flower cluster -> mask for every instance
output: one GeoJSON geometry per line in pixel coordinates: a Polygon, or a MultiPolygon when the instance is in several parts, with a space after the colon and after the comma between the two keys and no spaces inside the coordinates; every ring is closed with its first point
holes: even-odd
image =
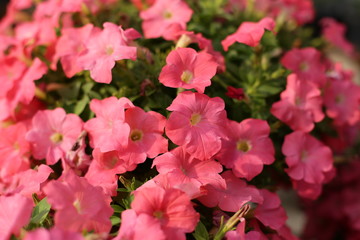
{"type": "MultiPolygon", "coordinates": [[[[286,224],[287,214],[277,193],[281,188],[292,189],[302,199],[315,200],[321,195],[323,187],[335,177],[338,161],[346,154],[355,177],[359,162],[352,151],[357,146],[360,129],[360,88],[354,81],[353,73],[326,57],[325,46],[338,47],[350,58],[356,55],[354,48],[345,38],[345,27],[333,19],[322,19],[323,36],[317,39],[321,46],[306,45],[312,38],[296,30],[315,18],[311,0],[235,0],[205,1],[165,0],[97,0],[44,0],[10,0],[5,17],[0,22],[0,110],[0,239],[100,239],[104,240],[185,239],[298,239],[286,224]]],[[[348,220],[351,231],[358,232],[360,228],[358,196],[345,186],[338,195],[330,193],[325,206],[331,206],[341,196],[347,205],[341,208],[341,216],[323,211],[323,206],[310,214],[322,216],[325,212],[337,221],[348,220]]],[[[358,187],[357,181],[341,171],[339,178],[345,183],[350,182],[358,187]]],[[[305,233],[312,237],[314,230],[309,227],[305,233]]]]}

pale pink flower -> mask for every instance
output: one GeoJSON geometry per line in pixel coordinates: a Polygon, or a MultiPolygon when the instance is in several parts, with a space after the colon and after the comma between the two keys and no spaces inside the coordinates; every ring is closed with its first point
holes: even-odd
{"type": "Polygon", "coordinates": [[[226,189],[222,186],[207,185],[205,187],[207,191],[207,195],[202,196],[197,199],[206,206],[211,208],[218,206],[222,211],[236,212],[246,203],[250,201],[260,203],[263,201],[262,197],[256,187],[252,186],[248,186],[244,180],[239,179],[233,175],[232,171],[226,171],[220,175],[225,179],[226,183],[226,189]]]}
{"type": "Polygon", "coordinates": [[[125,121],[125,109],[133,106],[130,100],[126,98],[122,98],[118,99],[115,97],[111,97],[101,100],[95,99],[91,100],[90,104],[90,108],[96,115],[96,117],[89,120],[84,124],[84,129],[89,133],[90,141],[90,145],[94,148],[99,148],[101,152],[106,152],[116,150],[118,150],[127,145],[130,131],[130,127],[125,121]]]}
{"type": "Polygon", "coordinates": [[[121,150],[120,156],[129,166],[141,163],[145,161],[147,157],[153,158],[162,153],[166,152],[168,148],[168,140],[162,136],[164,132],[164,127],[166,122],[166,118],[160,114],[156,112],[152,111],[146,112],[138,107],[133,107],[126,110],[125,115],[125,122],[130,126],[130,132],[128,136],[128,145],[121,150]]]}
{"type": "Polygon", "coordinates": [[[216,156],[219,161],[228,168],[231,168],[235,176],[245,178],[249,180],[261,173],[264,164],[268,165],[273,163],[275,159],[274,157],[275,151],[271,139],[269,138],[270,128],[266,121],[258,119],[247,119],[239,123],[229,120],[226,126],[227,131],[226,138],[222,139],[222,147],[220,151],[216,156]]]}
{"type": "Polygon", "coordinates": [[[169,29],[172,25],[176,24],[180,25],[182,29],[186,29],[186,24],[191,18],[193,12],[188,6],[186,2],[182,0],[157,0],[151,7],[144,11],[140,11],[140,17],[143,21],[142,26],[143,31],[146,38],[156,38],[164,36],[169,29]]]}
{"type": "Polygon", "coordinates": [[[313,184],[319,184],[325,182],[325,173],[331,171],[333,167],[333,162],[332,153],[329,147],[326,146],[318,140],[309,134],[300,131],[296,131],[286,136],[282,148],[282,152],[286,157],[285,161],[289,167],[286,171],[291,178],[295,180],[303,180],[308,183],[313,184]]]}
{"type": "Polygon", "coordinates": [[[200,216],[194,209],[189,197],[183,192],[177,189],[164,189],[160,187],[150,187],[148,188],[143,188],[134,192],[135,197],[131,205],[132,209],[136,212],[137,215],[145,214],[151,217],[151,222],[155,222],[160,225],[162,230],[168,239],[185,239],[185,234],[194,231],[200,216]]]}
{"type": "Polygon", "coordinates": [[[228,48],[236,42],[242,43],[247,45],[253,47],[257,46],[259,44],[262,37],[266,30],[272,31],[275,27],[275,23],[273,19],[268,17],[264,18],[258,22],[243,22],[239,27],[236,32],[226,37],[221,43],[225,51],[228,51],[228,48]]]}
{"type": "Polygon", "coordinates": [[[204,94],[189,92],[181,92],[174,100],[167,110],[173,111],[168,120],[165,128],[166,134],[175,144],[183,146],[185,150],[196,158],[203,160],[209,159],[215,155],[221,148],[221,138],[223,135],[223,131],[222,127],[223,123],[226,119],[226,113],[224,109],[225,105],[223,100],[217,97],[211,98],[204,94]]]}
{"type": "MultiPolygon", "coordinates": [[[[204,185],[212,184],[218,186],[226,186],[224,179],[219,174],[223,169],[219,163],[211,159],[203,161],[195,158],[189,154],[185,152],[183,148],[178,147],[154,159],[153,166],[156,166],[157,171],[162,175],[166,174],[169,186],[175,188],[182,190],[188,194],[191,198],[195,198],[203,194],[202,190],[204,185]]],[[[158,178],[153,181],[156,181],[158,178]]]]}
{"type": "Polygon", "coordinates": [[[82,130],[83,123],[80,117],[74,114],[68,114],[61,108],[57,108],[53,110],[38,111],[32,120],[32,126],[26,136],[26,140],[30,142],[33,149],[32,153],[35,158],[39,160],[46,158],[47,164],[51,165],[56,163],[59,159],[63,159],[66,155],[66,152],[70,150],[76,141],[82,130]]]}
{"type": "Polygon", "coordinates": [[[47,197],[49,203],[51,204],[52,208],[56,210],[55,217],[55,226],[61,229],[71,231],[81,231],[85,230],[89,231],[93,230],[96,232],[109,232],[111,228],[110,216],[112,215],[113,211],[110,205],[110,199],[105,196],[101,188],[90,185],[86,179],[76,176],[73,172],[69,171],[59,180],[49,182],[44,188],[43,190],[47,197]]]}
{"type": "Polygon", "coordinates": [[[208,54],[204,52],[197,53],[194,49],[190,48],[179,48],[174,50],[167,56],[166,61],[167,65],[163,67],[159,77],[159,81],[163,84],[168,87],[190,89],[195,88],[198,92],[203,93],[206,87],[211,85],[211,78],[216,74],[217,64],[214,60],[212,55],[208,54]]]}
{"type": "MultiPolygon", "coordinates": [[[[124,59],[128,59],[135,60],[137,53],[137,48],[129,45],[129,40],[126,35],[126,31],[124,31],[121,27],[109,22],[103,24],[104,29],[100,32],[93,33],[89,39],[85,44],[87,49],[83,55],[79,58],[79,64],[82,68],[86,70],[90,70],[90,74],[93,79],[97,82],[102,83],[110,83],[112,80],[112,75],[111,71],[114,66],[116,61],[124,59]]],[[[131,36],[134,36],[133,31],[136,30],[131,30],[131,36]]],[[[135,36],[140,38],[140,35],[135,36]]]]}
{"type": "Polygon", "coordinates": [[[287,83],[286,90],[281,93],[281,100],[273,104],[271,109],[271,113],[280,120],[288,125],[291,129],[295,130],[299,130],[309,132],[315,127],[314,122],[318,122],[322,121],[325,116],[322,110],[322,99],[320,90],[312,83],[308,81],[301,80],[294,74],[290,74],[287,79],[287,83]]]}
{"type": "Polygon", "coordinates": [[[19,193],[28,198],[31,199],[33,194],[41,194],[41,185],[46,182],[49,176],[53,171],[49,166],[42,164],[34,169],[29,169],[25,171],[16,174],[0,180],[0,194],[10,195],[19,193]]]}
{"type": "Polygon", "coordinates": [[[4,178],[26,170],[30,168],[30,164],[29,160],[30,154],[30,145],[25,139],[25,135],[27,131],[27,127],[23,121],[5,128],[0,128],[0,164],[0,178],[4,178]]]}
{"type": "Polygon", "coordinates": [[[31,200],[18,194],[11,196],[0,196],[0,240],[9,240],[13,233],[17,237],[20,233],[21,228],[28,224],[30,220],[31,214],[33,208],[33,204],[31,200]]]}
{"type": "Polygon", "coordinates": [[[57,42],[55,51],[56,51],[55,57],[56,61],[59,57],[60,59],[63,70],[66,76],[69,78],[73,77],[76,73],[80,72],[84,69],[79,65],[79,58],[83,52],[87,51],[85,45],[89,39],[92,32],[96,32],[96,30],[100,31],[100,29],[95,29],[92,24],[88,24],[80,28],[62,28],[62,35],[57,42]]]}

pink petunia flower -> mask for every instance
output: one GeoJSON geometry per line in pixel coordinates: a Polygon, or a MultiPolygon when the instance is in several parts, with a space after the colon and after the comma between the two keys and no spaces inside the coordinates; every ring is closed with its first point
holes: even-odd
{"type": "MultiPolygon", "coordinates": [[[[112,75],[111,70],[115,65],[115,61],[126,59],[136,60],[137,48],[129,45],[130,38],[128,38],[126,33],[120,26],[107,22],[103,24],[104,29],[100,32],[93,33],[85,45],[87,50],[79,59],[79,65],[86,70],[90,70],[90,75],[96,82],[103,83],[110,83],[112,80],[112,75]]],[[[132,33],[136,30],[130,29],[131,37],[140,38],[140,34],[135,35],[132,33]]]]}
{"type": "Polygon", "coordinates": [[[354,50],[355,50],[354,46],[345,38],[346,30],[346,26],[343,24],[336,21],[335,19],[331,18],[323,18],[320,22],[320,23],[322,27],[322,34],[326,40],[332,44],[333,45],[341,49],[346,53],[351,56],[354,54],[354,50]]]}
{"type": "Polygon", "coordinates": [[[52,208],[56,210],[55,217],[55,226],[63,230],[74,231],[76,232],[85,230],[89,231],[93,230],[98,233],[103,232],[108,233],[111,228],[110,216],[112,215],[113,211],[110,205],[110,199],[105,196],[101,188],[90,185],[85,178],[78,177],[73,172],[69,171],[59,180],[49,182],[43,189],[44,192],[47,196],[48,202],[51,204],[52,208]]]}
{"type": "Polygon", "coordinates": [[[203,160],[209,159],[215,155],[221,148],[221,137],[223,133],[222,127],[223,123],[226,119],[226,113],[224,109],[225,105],[223,100],[217,97],[211,98],[204,94],[189,92],[181,92],[174,100],[167,110],[173,111],[168,120],[165,128],[166,134],[175,144],[180,145],[189,153],[194,157],[203,160]]]}
{"type": "Polygon", "coordinates": [[[237,212],[245,203],[250,202],[262,203],[263,199],[256,187],[252,186],[248,186],[244,180],[238,179],[230,170],[225,172],[220,175],[225,179],[226,183],[226,189],[222,186],[207,185],[205,187],[207,191],[207,195],[202,196],[197,199],[206,206],[211,208],[218,206],[222,211],[237,212]]]}
{"type": "Polygon", "coordinates": [[[226,37],[221,43],[225,51],[228,51],[228,48],[236,42],[242,43],[247,45],[253,47],[257,46],[259,44],[262,37],[266,30],[272,31],[275,27],[275,23],[273,19],[268,17],[266,17],[256,23],[254,22],[243,22],[237,30],[236,32],[226,37]]]}
{"type": "Polygon", "coordinates": [[[133,107],[126,110],[125,115],[125,122],[130,126],[130,132],[128,136],[128,145],[124,149],[120,151],[120,158],[126,162],[128,166],[134,166],[145,161],[147,157],[153,158],[162,153],[166,152],[168,148],[168,140],[162,136],[163,134],[166,121],[165,117],[158,113],[153,111],[146,112],[138,107],[133,107]]]}
{"type": "Polygon", "coordinates": [[[156,0],[152,6],[146,10],[140,12],[140,17],[143,21],[142,26],[143,31],[146,38],[156,38],[164,36],[169,29],[173,25],[180,25],[182,29],[186,29],[186,24],[191,18],[193,12],[188,6],[186,2],[182,0],[156,0]]]}
{"type": "Polygon", "coordinates": [[[116,150],[118,150],[127,145],[128,141],[128,137],[130,132],[130,128],[126,122],[125,124],[125,109],[134,106],[131,101],[126,98],[122,98],[118,99],[115,97],[110,97],[102,100],[95,99],[91,100],[90,104],[90,108],[96,115],[96,117],[89,120],[84,124],[84,129],[89,133],[90,141],[90,145],[94,148],[99,148],[101,152],[106,152],[116,150]]]}
{"type": "Polygon", "coordinates": [[[226,138],[222,139],[222,147],[220,151],[216,156],[219,161],[228,168],[231,168],[235,176],[245,178],[249,180],[261,173],[264,164],[268,165],[273,163],[275,159],[274,157],[275,151],[272,143],[269,137],[270,131],[270,127],[266,121],[257,119],[247,119],[239,123],[234,121],[228,120],[226,138]]]}
{"type": "Polygon", "coordinates": [[[214,61],[213,56],[204,52],[197,53],[194,49],[190,48],[179,48],[174,50],[167,56],[166,61],[167,65],[163,67],[159,77],[159,81],[163,84],[168,87],[191,89],[193,88],[197,90],[198,92],[203,93],[206,87],[212,85],[210,80],[216,73],[217,67],[217,63],[214,61]]]}
{"type": "Polygon", "coordinates": [[[43,228],[38,228],[35,230],[27,233],[25,236],[24,240],[46,240],[63,239],[80,240],[84,240],[84,238],[80,233],[67,231],[54,227],[55,228],[50,229],[50,230],[43,228]]]}
{"type": "Polygon", "coordinates": [[[339,125],[349,124],[350,125],[354,125],[359,122],[360,116],[360,107],[359,109],[360,101],[360,87],[351,81],[344,79],[329,79],[328,84],[324,91],[324,104],[326,108],[326,114],[331,118],[333,118],[335,123],[339,125]]]}
{"type": "Polygon", "coordinates": [[[296,74],[290,74],[287,79],[287,83],[286,90],[281,93],[281,100],[273,104],[271,109],[271,113],[280,120],[288,125],[291,129],[295,130],[299,130],[309,132],[314,128],[314,122],[320,122],[324,118],[324,114],[322,111],[322,102],[321,93],[319,89],[312,83],[308,81],[304,81],[299,79],[296,74]]]}
{"type": "Polygon", "coordinates": [[[333,166],[333,162],[332,153],[329,147],[326,146],[318,140],[309,134],[300,131],[296,131],[286,136],[282,148],[282,152],[286,157],[285,161],[289,167],[286,171],[291,178],[295,180],[302,180],[308,183],[313,184],[319,184],[324,182],[326,173],[332,170],[333,166]]]}
{"type": "Polygon", "coordinates": [[[152,218],[149,224],[156,224],[160,226],[167,239],[185,239],[185,234],[194,231],[200,216],[194,209],[189,197],[183,192],[177,189],[164,189],[158,186],[156,187],[143,188],[134,192],[135,197],[131,205],[132,208],[138,216],[145,214],[152,218]]]}
{"type": "MultiPolygon", "coordinates": [[[[217,186],[221,186],[226,187],[225,181],[219,174],[223,169],[220,163],[213,160],[207,160],[203,161],[195,158],[185,152],[183,148],[178,147],[154,159],[153,166],[156,166],[157,171],[162,175],[166,174],[167,186],[182,190],[188,194],[191,198],[195,198],[203,194],[203,186],[210,184],[217,186]]],[[[157,179],[151,179],[156,182],[162,178],[154,177],[157,179]]],[[[165,186],[165,183],[161,184],[165,186]]]]}
{"type": "Polygon", "coordinates": [[[47,164],[51,165],[56,163],[58,160],[66,157],[66,153],[70,150],[80,135],[82,130],[83,123],[80,117],[74,114],[68,114],[61,108],[57,108],[53,110],[38,111],[32,120],[32,126],[26,136],[26,140],[30,142],[33,149],[32,153],[35,158],[40,160],[46,157],[47,164]]]}
{"type": "Polygon", "coordinates": [[[3,129],[0,128],[0,164],[0,178],[4,178],[26,170],[30,168],[30,164],[29,160],[30,154],[30,145],[25,139],[25,135],[27,131],[27,127],[25,123],[20,122],[3,129]]]}
{"type": "Polygon", "coordinates": [[[17,237],[20,233],[21,228],[28,224],[30,220],[31,214],[33,208],[33,204],[31,200],[18,194],[11,196],[0,196],[0,240],[9,240],[13,233],[17,237]]]}
{"type": "Polygon", "coordinates": [[[301,49],[294,48],[289,51],[281,58],[281,62],[284,67],[294,72],[301,80],[305,81],[309,81],[316,84],[319,87],[323,87],[326,82],[325,68],[325,64],[323,62],[321,54],[317,49],[310,47],[305,48],[301,49]]]}

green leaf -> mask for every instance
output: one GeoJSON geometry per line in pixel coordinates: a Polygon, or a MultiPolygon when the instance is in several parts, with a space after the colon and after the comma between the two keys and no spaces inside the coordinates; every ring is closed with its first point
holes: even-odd
{"type": "Polygon", "coordinates": [[[31,218],[30,223],[35,224],[42,224],[44,220],[45,220],[51,208],[51,205],[48,203],[46,198],[44,198],[37,204],[33,210],[31,218]]]}
{"type": "Polygon", "coordinates": [[[110,218],[112,225],[112,226],[120,224],[121,220],[120,217],[116,216],[111,216],[110,218]]]}
{"type": "Polygon", "coordinates": [[[198,223],[194,233],[193,234],[194,238],[197,240],[209,240],[209,234],[206,228],[202,222],[200,220],[199,223],[198,223]]]}
{"type": "Polygon", "coordinates": [[[74,113],[78,115],[80,115],[84,110],[87,104],[88,104],[90,100],[88,96],[84,95],[84,97],[76,103],[75,107],[74,108],[74,113]]]}
{"type": "Polygon", "coordinates": [[[125,210],[121,207],[121,206],[113,204],[113,205],[110,206],[113,208],[113,209],[115,213],[120,213],[125,210]]]}

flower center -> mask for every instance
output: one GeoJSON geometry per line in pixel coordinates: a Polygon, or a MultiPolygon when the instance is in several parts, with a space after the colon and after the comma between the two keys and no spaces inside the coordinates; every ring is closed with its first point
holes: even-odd
{"type": "Polygon", "coordinates": [[[191,71],[186,70],[182,73],[181,78],[181,80],[186,83],[190,83],[193,78],[193,75],[191,71]]]}
{"type": "Polygon", "coordinates": [[[132,131],[130,135],[130,139],[134,142],[139,141],[141,140],[143,136],[143,132],[140,130],[135,129],[135,130],[132,131]]]}
{"type": "Polygon", "coordinates": [[[201,115],[199,113],[195,113],[191,115],[190,122],[192,126],[194,126],[198,124],[201,120],[201,115]]]}
{"type": "Polygon", "coordinates": [[[251,149],[251,145],[246,141],[245,140],[241,140],[237,142],[237,150],[241,151],[246,153],[247,152],[251,149]]]}
{"type": "Polygon", "coordinates": [[[157,218],[158,219],[162,219],[164,214],[162,213],[164,212],[158,210],[153,212],[153,216],[157,218]]]}
{"type": "Polygon", "coordinates": [[[57,144],[58,143],[62,141],[63,139],[63,135],[57,132],[53,134],[52,134],[50,138],[50,139],[52,142],[57,144]]]}
{"type": "Polygon", "coordinates": [[[302,72],[306,72],[309,68],[309,67],[308,63],[304,62],[303,61],[300,65],[300,69],[302,72]]]}
{"type": "Polygon", "coordinates": [[[172,13],[168,11],[165,11],[163,15],[163,16],[165,19],[169,19],[172,18],[172,13]]]}
{"type": "Polygon", "coordinates": [[[112,55],[114,51],[114,48],[111,46],[107,46],[105,49],[106,54],[108,55],[112,55]]]}
{"type": "Polygon", "coordinates": [[[73,203],[73,205],[79,214],[81,214],[81,210],[82,212],[81,207],[80,200],[78,199],[76,199],[73,203]]]}
{"type": "Polygon", "coordinates": [[[304,150],[303,150],[300,155],[301,161],[304,162],[305,162],[307,157],[308,157],[308,152],[304,150]]]}

